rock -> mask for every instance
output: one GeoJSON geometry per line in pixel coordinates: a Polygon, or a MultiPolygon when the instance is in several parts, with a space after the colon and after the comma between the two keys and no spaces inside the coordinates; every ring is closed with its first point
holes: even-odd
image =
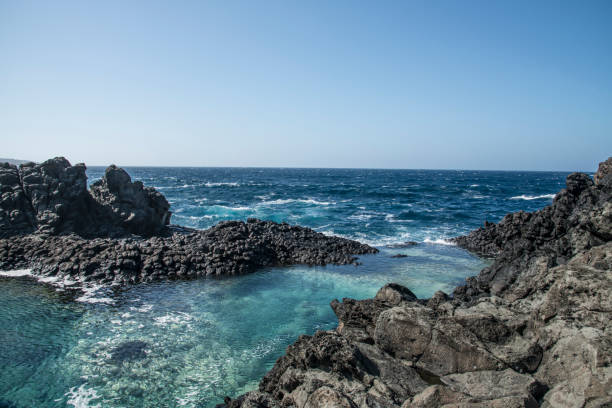
{"type": "Polygon", "coordinates": [[[29,234],[35,231],[42,234],[51,235],[69,234],[73,233],[86,237],[126,236],[132,234],[150,236],[161,232],[170,219],[169,205],[163,196],[152,188],[144,188],[140,182],[132,183],[130,177],[125,171],[114,166],[108,168],[103,178],[92,185],[91,191],[87,190],[86,168],[84,164],[71,165],[64,157],[56,157],[40,164],[28,163],[22,164],[19,169],[9,164],[1,164],[0,169],[0,237],[29,234]]]}
{"type": "Polygon", "coordinates": [[[312,393],[306,401],[303,408],[326,408],[330,407],[345,408],[354,408],[356,406],[350,399],[339,392],[327,386],[322,386],[312,393]]]}
{"type": "Polygon", "coordinates": [[[35,227],[35,213],[29,200],[26,196],[21,184],[19,171],[16,166],[6,163],[0,163],[0,237],[4,237],[13,235],[17,233],[30,233],[34,231],[35,227]]]}
{"type": "Polygon", "coordinates": [[[165,197],[154,189],[149,187],[144,187],[140,181],[132,182],[130,177],[124,170],[112,165],[106,169],[104,177],[91,185],[91,195],[106,211],[108,222],[121,225],[128,231],[135,234],[146,236],[150,236],[159,232],[169,223],[171,214],[169,210],[170,206],[165,197]]]}
{"type": "Polygon", "coordinates": [[[434,385],[427,388],[423,391],[405,402],[400,408],[437,408],[452,403],[473,401],[473,399],[462,393],[454,391],[447,387],[439,385],[434,385]]]}
{"type": "Polygon", "coordinates": [[[72,166],[64,157],[58,157],[46,161],[40,164],[28,163],[20,166],[20,177],[25,195],[29,200],[34,211],[38,230],[45,233],[55,234],[80,231],[91,225],[95,218],[90,210],[92,204],[87,189],[87,178],[85,172],[85,165],[79,164],[72,166]]]}
{"type": "Polygon", "coordinates": [[[0,269],[31,268],[34,274],[76,278],[83,281],[114,282],[121,285],[168,279],[191,279],[213,275],[232,275],[252,272],[262,267],[289,265],[304,263],[312,265],[339,264],[352,264],[355,259],[354,254],[376,253],[376,249],[359,243],[341,238],[326,236],[309,229],[270,222],[252,220],[248,223],[241,222],[221,223],[205,231],[182,229],[170,232],[164,236],[120,238],[84,238],[77,235],[43,236],[36,234],[0,239],[0,269]]]}
{"type": "Polygon", "coordinates": [[[511,369],[507,369],[502,371],[479,371],[448,375],[441,378],[442,382],[454,391],[462,393],[481,400],[489,400],[512,396],[521,396],[527,398],[530,396],[535,399],[540,398],[544,393],[546,389],[536,380],[532,377],[528,375],[518,373],[511,369]]]}
{"type": "Polygon", "coordinates": [[[409,256],[405,254],[404,254],[395,254],[390,257],[392,258],[405,258],[409,256]]]}
{"type": "Polygon", "coordinates": [[[432,297],[428,300],[427,305],[429,308],[436,309],[442,304],[443,304],[449,300],[449,298],[447,294],[442,291],[436,291],[432,297]]]}
{"type": "Polygon", "coordinates": [[[596,185],[603,186],[612,187],[612,156],[605,161],[600,163],[597,172],[594,174],[593,179],[596,185]]]}
{"type": "Polygon", "coordinates": [[[407,288],[401,285],[394,283],[389,283],[379,290],[376,295],[375,298],[389,303],[395,305],[397,305],[403,301],[416,301],[417,297],[407,288]]]}

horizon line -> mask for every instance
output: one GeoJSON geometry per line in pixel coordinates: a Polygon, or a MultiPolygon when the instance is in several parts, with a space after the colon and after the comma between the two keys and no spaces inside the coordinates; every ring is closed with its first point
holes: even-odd
{"type": "Polygon", "coordinates": [[[197,165],[193,166],[183,165],[178,166],[176,165],[119,165],[112,163],[107,165],[86,165],[86,167],[99,167],[106,168],[113,164],[119,167],[126,168],[147,168],[190,169],[204,168],[215,169],[282,169],[305,170],[393,170],[428,171],[471,171],[494,172],[549,172],[570,173],[575,172],[590,173],[594,173],[598,170],[544,170],[510,169],[479,169],[457,168],[401,168],[365,167],[324,167],[284,166],[209,166],[197,165]]]}

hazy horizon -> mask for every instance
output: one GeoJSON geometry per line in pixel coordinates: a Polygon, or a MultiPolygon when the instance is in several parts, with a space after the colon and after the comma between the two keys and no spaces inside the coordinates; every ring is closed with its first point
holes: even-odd
{"type": "MultiPolygon", "coordinates": [[[[88,168],[105,168],[113,164],[126,169],[133,168],[225,168],[230,169],[234,168],[239,169],[294,169],[349,170],[402,170],[425,171],[474,171],[493,172],[497,171],[512,172],[575,172],[594,173],[597,169],[599,162],[592,169],[563,169],[541,170],[517,169],[488,169],[466,168],[412,168],[408,167],[404,168],[368,167],[322,167],[282,166],[216,166],[194,165],[177,165],[173,166],[149,165],[142,165],[120,164],[111,162],[107,164],[91,164],[85,163],[88,168]]],[[[12,158],[0,158],[0,162],[7,161],[28,162],[33,160],[16,159],[12,158]]],[[[83,162],[72,161],[67,158],[72,165],[83,162]]],[[[33,162],[40,163],[45,160],[33,162]]]]}
{"type": "Polygon", "coordinates": [[[612,3],[607,1],[567,2],[395,2],[380,4],[349,2],[196,2],[125,2],[84,3],[76,1],[38,2],[0,0],[0,155],[37,161],[60,155],[89,165],[238,167],[459,169],[556,171],[593,170],[612,153],[612,3]]]}

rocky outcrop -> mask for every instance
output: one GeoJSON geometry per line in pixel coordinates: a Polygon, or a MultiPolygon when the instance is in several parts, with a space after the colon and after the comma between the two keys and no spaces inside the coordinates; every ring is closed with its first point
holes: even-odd
{"type": "Polygon", "coordinates": [[[0,164],[0,270],[29,268],[37,275],[65,278],[80,283],[93,282],[117,285],[167,279],[191,279],[205,276],[248,273],[261,267],[300,264],[320,265],[354,263],[356,254],[376,253],[376,249],[347,239],[326,236],[307,228],[252,219],[247,222],[224,222],[204,231],[168,226],[170,218],[169,205],[164,196],[152,188],[143,186],[139,181],[133,182],[125,170],[110,165],[102,179],[94,183],[88,191],[84,164],[72,166],[65,158],[55,158],[41,164],[27,163],[18,168],[9,164],[0,164]]]}
{"type": "Polygon", "coordinates": [[[88,239],[76,235],[60,236],[42,236],[35,234],[0,240],[0,269],[31,268],[36,275],[64,277],[83,282],[92,281],[111,284],[126,284],[167,279],[190,279],[207,276],[244,274],[262,267],[298,264],[322,265],[329,264],[345,264],[355,262],[354,254],[374,253],[377,249],[346,239],[326,236],[307,228],[251,219],[247,222],[227,221],[203,231],[188,229],[174,228],[166,235],[147,238],[133,237],[119,239],[107,238],[88,239]]]}
{"type": "Polygon", "coordinates": [[[84,164],[71,165],[65,158],[58,157],[39,164],[31,163],[23,164],[19,167],[5,163],[0,165],[0,238],[35,233],[51,235],[68,234],[73,233],[88,237],[126,236],[132,234],[151,236],[161,232],[170,220],[169,204],[163,196],[152,188],[146,188],[139,182],[132,182],[130,176],[123,170],[114,166],[108,168],[103,178],[92,185],[91,191],[87,190],[86,168],[84,164]]]}
{"type": "Polygon", "coordinates": [[[130,176],[121,168],[112,165],[106,169],[104,177],[91,185],[91,195],[100,206],[104,214],[105,225],[111,225],[116,228],[121,227],[134,234],[149,236],[156,234],[165,226],[169,224],[171,214],[169,210],[170,206],[163,195],[151,187],[144,187],[141,181],[132,182],[130,176]]]}
{"type": "Polygon", "coordinates": [[[300,337],[262,380],[258,390],[224,402],[229,407],[402,407],[471,407],[612,407],[612,337],[610,320],[612,309],[612,176],[609,158],[599,169],[594,182],[587,175],[576,173],[567,177],[567,187],[557,195],[552,205],[534,213],[509,214],[499,224],[491,224],[455,241],[460,245],[481,254],[496,257],[494,263],[454,292],[454,298],[438,291],[430,300],[419,300],[406,288],[392,283],[383,287],[373,299],[332,301],[331,306],[339,320],[337,329],[300,337]]]}

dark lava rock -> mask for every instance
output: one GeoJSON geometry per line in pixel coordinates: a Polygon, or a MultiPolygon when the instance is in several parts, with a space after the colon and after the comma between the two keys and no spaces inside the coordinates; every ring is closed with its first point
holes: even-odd
{"type": "Polygon", "coordinates": [[[64,157],[58,157],[39,164],[25,163],[18,168],[7,163],[0,164],[0,237],[8,237],[36,232],[47,235],[76,234],[87,237],[127,236],[133,234],[148,236],[160,233],[170,221],[169,204],[163,196],[152,188],[146,188],[139,182],[132,183],[130,177],[124,170],[111,166],[107,169],[104,177],[92,185],[91,191],[87,190],[86,168],[84,164],[71,165],[64,157]]]}
{"type": "Polygon", "coordinates": [[[146,354],[145,350],[148,345],[146,342],[135,340],[137,341],[130,341],[124,342],[114,348],[111,352],[111,356],[110,360],[115,363],[122,363],[126,361],[130,361],[139,360],[145,358],[146,354]]]}
{"type": "Polygon", "coordinates": [[[31,202],[24,192],[21,182],[19,172],[16,166],[6,163],[0,163],[0,237],[12,235],[14,231],[21,231],[25,233],[33,232],[35,228],[35,215],[31,202]]]}
{"type": "Polygon", "coordinates": [[[291,346],[259,384],[259,389],[230,401],[230,407],[396,407],[400,408],[469,407],[612,407],[612,382],[609,375],[612,362],[612,340],[610,332],[612,307],[612,158],[600,165],[594,182],[584,174],[574,173],[567,177],[567,187],[556,196],[552,205],[535,212],[510,214],[497,224],[487,223],[485,227],[454,240],[458,245],[484,255],[496,257],[492,265],[454,291],[454,298],[439,291],[428,301],[418,300],[408,289],[396,284],[388,284],[379,291],[374,299],[332,301],[331,306],[338,318],[338,328],[301,337],[291,346]]]}
{"type": "Polygon", "coordinates": [[[164,227],[169,224],[171,214],[169,210],[170,206],[164,196],[153,188],[144,186],[140,181],[132,182],[130,176],[121,168],[112,165],[106,169],[104,177],[91,185],[91,196],[104,208],[107,222],[121,226],[133,234],[148,236],[156,234],[164,227]]]}
{"type": "MultiPolygon", "coordinates": [[[[612,231],[610,227],[609,207],[612,196],[612,184],[606,184],[601,181],[609,180],[608,174],[598,173],[599,184],[595,184],[586,174],[574,173],[567,177],[567,187],[556,195],[553,204],[533,213],[519,212],[506,215],[498,224],[490,224],[471,233],[453,240],[459,246],[481,255],[495,258],[495,262],[480,273],[478,277],[468,280],[466,286],[457,288],[454,295],[464,300],[490,294],[511,293],[521,296],[532,289],[516,278],[537,259],[540,264],[549,267],[565,264],[572,257],[585,250],[603,244],[612,239],[612,231]],[[506,290],[510,287],[520,289],[520,293],[506,290]]],[[[604,170],[610,167],[599,166],[604,170]]]]}
{"type": "Polygon", "coordinates": [[[405,258],[409,256],[405,254],[404,254],[395,254],[390,257],[392,258],[405,258]]]}
{"type": "Polygon", "coordinates": [[[302,264],[315,265],[338,264],[350,264],[355,262],[355,254],[369,254],[378,252],[375,248],[346,239],[327,236],[307,228],[251,219],[247,222],[235,221],[222,222],[205,231],[182,228],[171,231],[166,236],[140,237],[131,237],[119,239],[105,238],[84,238],[78,235],[44,236],[33,234],[0,239],[0,269],[31,268],[35,274],[49,276],[67,276],[80,281],[93,281],[120,285],[169,279],[191,279],[208,276],[245,274],[262,267],[302,264]]]}

